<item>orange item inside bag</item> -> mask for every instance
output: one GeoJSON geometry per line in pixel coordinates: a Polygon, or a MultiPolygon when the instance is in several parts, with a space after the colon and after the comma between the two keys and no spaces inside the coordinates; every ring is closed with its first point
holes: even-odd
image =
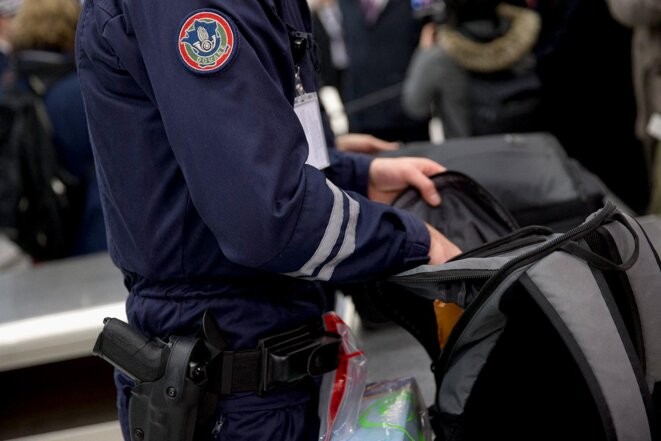
{"type": "Polygon", "coordinates": [[[434,300],[434,309],[437,325],[438,340],[441,348],[444,348],[450,334],[456,323],[462,314],[464,310],[456,304],[452,303],[446,303],[439,300],[434,300]]]}

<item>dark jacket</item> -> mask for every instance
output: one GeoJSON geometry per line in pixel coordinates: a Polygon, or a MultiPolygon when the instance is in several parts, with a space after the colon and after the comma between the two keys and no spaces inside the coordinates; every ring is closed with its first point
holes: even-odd
{"type": "Polygon", "coordinates": [[[640,213],[646,210],[650,193],[650,183],[643,147],[635,132],[636,105],[632,78],[631,51],[632,31],[613,20],[605,0],[550,0],[536,2],[536,8],[542,18],[542,29],[536,50],[539,72],[543,87],[544,120],[548,130],[556,136],[568,153],[601,178],[610,189],[631,208],[640,213]]]}
{"type": "Polygon", "coordinates": [[[80,182],[84,189],[84,199],[80,215],[80,225],[67,256],[74,256],[107,250],[105,226],[94,166],[94,160],[88,133],[80,86],[72,57],[54,52],[40,51],[22,51],[15,55],[15,71],[17,87],[27,87],[28,78],[33,77],[38,79],[39,87],[45,91],[44,102],[53,131],[53,140],[58,160],[62,166],[80,182]]]}
{"type": "MultiPolygon", "coordinates": [[[[445,138],[465,137],[476,135],[471,123],[472,113],[481,111],[474,108],[471,96],[471,71],[489,74],[516,69],[523,71],[530,70],[534,75],[534,63],[532,49],[537,39],[540,26],[538,16],[533,11],[508,4],[501,4],[498,8],[500,20],[505,26],[496,26],[490,21],[473,21],[467,24],[474,33],[479,33],[480,40],[464,31],[461,26],[457,29],[447,24],[440,25],[438,43],[427,49],[418,48],[413,57],[405,78],[402,100],[403,106],[409,116],[419,119],[428,118],[431,111],[442,120],[445,138]]],[[[532,125],[525,128],[529,131],[538,126],[532,125]]],[[[510,87],[505,82],[504,87],[510,87]]]]}
{"type": "Polygon", "coordinates": [[[409,141],[418,139],[428,139],[427,123],[414,120],[406,116],[401,104],[401,89],[407,67],[418,43],[421,23],[413,18],[409,0],[389,0],[373,25],[365,22],[359,0],[339,0],[346,37],[346,43],[350,61],[347,71],[343,95],[349,120],[349,131],[369,133],[391,140],[409,141]]]}
{"type": "Polygon", "coordinates": [[[0,52],[0,87],[2,87],[2,79],[4,76],[6,71],[7,71],[9,64],[9,59],[7,55],[1,51],[0,52]]]}

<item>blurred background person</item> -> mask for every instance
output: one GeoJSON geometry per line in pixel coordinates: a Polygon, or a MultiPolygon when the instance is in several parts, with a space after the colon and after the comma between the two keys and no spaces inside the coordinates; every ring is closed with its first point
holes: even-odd
{"type": "MultiPolygon", "coordinates": [[[[20,4],[20,0],[0,0],[0,96],[2,95],[5,85],[9,80],[8,75],[9,59],[11,51],[11,24],[20,4]]],[[[0,273],[11,269],[22,268],[30,265],[30,258],[16,245],[3,234],[0,234],[0,273]]]]}
{"type": "Polygon", "coordinates": [[[603,180],[610,190],[629,207],[639,214],[646,211],[650,195],[650,180],[642,144],[635,134],[634,125],[636,111],[631,69],[631,30],[615,21],[611,15],[605,0],[530,0],[530,5],[541,15],[542,25],[539,41],[535,48],[538,71],[542,85],[542,117],[545,128],[559,139],[567,153],[603,180]]]}
{"type": "Polygon", "coordinates": [[[344,32],[342,20],[342,15],[336,0],[309,0],[309,5],[312,13],[314,38],[318,48],[319,76],[320,87],[333,87],[341,94],[343,86],[343,78],[349,63],[348,53],[344,39],[344,32]]]}
{"type": "Polygon", "coordinates": [[[428,124],[408,118],[401,107],[401,94],[402,82],[411,57],[417,45],[422,23],[413,17],[410,0],[338,0],[342,17],[349,62],[343,84],[342,96],[349,122],[349,132],[370,134],[387,141],[400,141],[405,142],[429,139],[428,124]]]}
{"type": "Polygon", "coordinates": [[[0,0],[0,92],[4,81],[4,77],[9,65],[9,57],[11,50],[10,36],[12,20],[16,13],[20,4],[20,0],[0,0]]]}
{"type": "Polygon", "coordinates": [[[653,188],[649,208],[649,212],[661,215],[661,136],[658,131],[648,130],[648,126],[653,127],[652,118],[661,118],[661,0],[608,0],[608,4],[613,17],[620,23],[633,29],[632,53],[633,77],[637,108],[636,115],[636,134],[643,144],[651,165],[651,172],[653,188]]]}
{"type": "Polygon", "coordinates": [[[70,249],[69,256],[84,254],[106,250],[105,228],[95,173],[92,152],[88,134],[79,82],[76,73],[73,55],[75,32],[80,12],[80,2],[76,0],[24,0],[12,24],[12,66],[14,81],[12,88],[29,88],[44,98],[44,103],[53,131],[53,139],[59,164],[82,183],[84,190],[84,201],[80,216],[79,228],[70,249]]]}
{"type": "Polygon", "coordinates": [[[411,117],[426,121],[431,116],[437,117],[442,123],[445,138],[464,137],[500,133],[533,131],[541,128],[537,116],[541,86],[535,71],[535,63],[532,51],[540,32],[540,20],[535,11],[496,0],[446,0],[445,14],[440,18],[442,23],[430,22],[423,27],[418,47],[412,59],[405,78],[402,99],[404,109],[411,117]]]}
{"type": "MultiPolygon", "coordinates": [[[[536,12],[541,20],[541,27],[533,47],[535,74],[539,84],[538,113],[531,128],[549,132],[557,138],[568,154],[600,178],[617,198],[638,214],[646,212],[650,196],[650,179],[643,146],[635,131],[636,107],[631,70],[631,30],[614,20],[609,11],[605,0],[528,0],[525,5],[536,12]]],[[[448,76],[448,85],[442,89],[453,103],[436,105],[445,118],[443,122],[447,137],[477,134],[473,129],[467,130],[464,122],[475,117],[476,112],[461,113],[470,103],[460,101],[464,95],[457,93],[459,87],[455,83],[463,81],[455,66],[451,65],[454,70],[448,76]]],[[[477,27],[463,25],[453,39],[454,47],[458,43],[468,52],[477,52],[477,45],[463,44],[467,34],[478,40],[487,35],[477,27]]],[[[475,0],[474,5],[466,8],[460,14],[468,17],[481,15],[493,2],[475,0]]],[[[470,5],[468,0],[447,0],[447,24],[452,25],[451,12],[463,4],[470,5]]],[[[423,47],[433,45],[433,32],[426,30],[421,38],[423,47]]],[[[420,75],[416,82],[431,81],[428,77],[438,75],[418,68],[420,75]]],[[[427,111],[426,104],[414,109],[415,102],[410,101],[408,111],[418,112],[427,111]]],[[[470,87],[474,99],[479,100],[481,95],[474,86],[470,87]]],[[[422,93],[427,102],[436,102],[439,98],[422,93]]],[[[520,38],[513,47],[521,47],[524,40],[520,38]]],[[[476,57],[478,62],[484,62],[489,57],[476,57]]],[[[498,26],[493,24],[491,31],[498,31],[498,26]]],[[[432,58],[431,53],[420,56],[432,58]]],[[[455,21],[465,21],[456,16],[455,21]]]]}

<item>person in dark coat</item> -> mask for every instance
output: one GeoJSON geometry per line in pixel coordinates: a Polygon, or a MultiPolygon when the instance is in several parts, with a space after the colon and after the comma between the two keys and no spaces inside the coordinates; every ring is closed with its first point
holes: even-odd
{"type": "Polygon", "coordinates": [[[20,0],[0,0],[0,93],[3,85],[6,80],[4,78],[9,66],[9,57],[11,50],[11,31],[12,21],[20,5],[20,0]]]}
{"type": "Polygon", "coordinates": [[[540,38],[535,49],[539,73],[543,88],[542,109],[544,126],[556,136],[569,154],[602,179],[609,189],[628,206],[639,214],[645,212],[649,201],[651,185],[643,146],[635,133],[636,104],[632,79],[631,30],[616,22],[611,15],[606,0],[551,0],[531,2],[542,18],[540,38]]]}
{"type": "Polygon", "coordinates": [[[80,3],[76,0],[24,0],[14,20],[12,39],[13,74],[17,87],[29,85],[39,93],[44,93],[44,102],[48,116],[53,128],[53,139],[58,161],[67,171],[81,182],[84,189],[84,200],[80,215],[79,228],[67,256],[74,256],[107,250],[105,226],[82,98],[79,81],[77,76],[73,54],[76,27],[80,10],[80,3]]]}
{"type": "Polygon", "coordinates": [[[313,24],[313,33],[318,49],[319,77],[320,87],[329,86],[335,87],[341,95],[343,88],[343,80],[349,61],[344,36],[344,32],[342,15],[336,0],[316,0],[310,2],[313,24]]]}
{"type": "MultiPolygon", "coordinates": [[[[483,128],[475,123],[475,115],[485,111],[477,107],[472,93],[475,87],[472,77],[476,74],[493,76],[489,90],[499,90],[496,86],[500,80],[504,91],[537,91],[538,81],[529,86],[527,82],[513,89],[510,79],[515,76],[526,81],[531,75],[524,75],[529,72],[534,75],[534,59],[532,51],[539,33],[540,23],[538,15],[529,9],[497,0],[448,0],[443,24],[432,22],[423,27],[419,47],[414,54],[405,79],[402,99],[405,111],[412,117],[422,120],[429,118],[430,114],[439,118],[442,123],[445,139],[497,133],[533,131],[540,129],[534,114],[535,105],[526,105],[524,100],[511,100],[512,106],[517,106],[515,113],[505,112],[507,104],[503,103],[502,110],[508,116],[502,118],[500,126],[495,123],[483,128]]],[[[507,96],[503,93],[495,96],[507,96]]]]}
{"type": "Polygon", "coordinates": [[[349,121],[349,131],[356,133],[367,133],[388,141],[398,141],[405,142],[429,139],[428,122],[411,119],[405,113],[401,104],[402,83],[412,55],[417,46],[422,22],[414,18],[409,0],[370,0],[370,10],[366,10],[362,0],[339,0],[349,59],[342,95],[349,121]]]}

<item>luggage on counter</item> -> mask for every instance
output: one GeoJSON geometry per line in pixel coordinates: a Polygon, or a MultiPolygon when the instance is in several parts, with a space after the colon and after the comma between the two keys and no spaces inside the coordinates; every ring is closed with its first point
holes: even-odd
{"type": "Polygon", "coordinates": [[[488,190],[504,205],[521,225],[543,225],[552,227],[556,230],[566,230],[579,223],[589,214],[601,207],[609,191],[597,177],[568,156],[556,138],[549,133],[530,133],[526,134],[491,135],[467,138],[455,138],[447,140],[441,144],[423,143],[411,143],[397,151],[384,153],[383,156],[420,156],[434,159],[448,168],[468,175],[488,190]]]}

